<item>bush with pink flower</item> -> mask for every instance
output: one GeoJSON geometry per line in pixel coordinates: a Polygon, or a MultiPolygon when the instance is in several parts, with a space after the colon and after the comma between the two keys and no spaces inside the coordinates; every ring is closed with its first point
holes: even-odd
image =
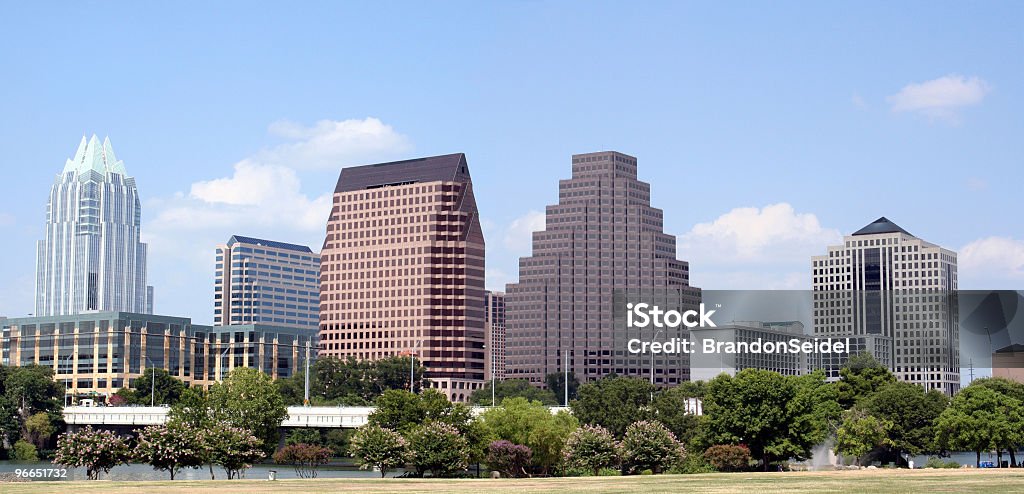
{"type": "Polygon", "coordinates": [[[53,463],[71,468],[86,467],[88,480],[97,480],[101,472],[106,474],[115,466],[128,463],[131,458],[129,447],[125,440],[113,432],[105,430],[95,430],[88,426],[78,431],[65,433],[59,437],[53,463]]]}

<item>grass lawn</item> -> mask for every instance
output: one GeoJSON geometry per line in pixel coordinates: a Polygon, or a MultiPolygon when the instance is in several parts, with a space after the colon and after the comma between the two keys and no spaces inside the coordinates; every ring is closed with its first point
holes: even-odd
{"type": "Polygon", "coordinates": [[[1024,492],[1024,470],[958,469],[954,470],[874,470],[819,472],[791,472],[572,478],[477,480],[407,479],[323,479],[266,481],[262,480],[204,481],[77,481],[6,483],[0,484],[0,490],[5,494],[29,494],[54,492],[80,494],[99,493],[188,493],[242,493],[246,494],[300,492],[405,493],[419,492],[446,493],[507,493],[556,492],[560,494],[581,493],[615,493],[638,492],[654,493],[697,492],[724,493],[782,493],[787,494],[831,492],[882,493],[905,492],[942,493],[986,492],[997,493],[1024,492]]]}

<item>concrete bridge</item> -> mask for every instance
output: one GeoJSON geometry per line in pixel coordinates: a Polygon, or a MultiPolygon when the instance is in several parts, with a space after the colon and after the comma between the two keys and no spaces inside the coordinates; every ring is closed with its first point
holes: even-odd
{"type": "MultiPolygon", "coordinates": [[[[163,406],[150,407],[144,406],[99,407],[95,406],[68,406],[62,411],[69,430],[76,430],[87,425],[122,431],[166,423],[169,407],[163,406]]],[[[288,416],[281,424],[281,428],[357,428],[367,424],[369,414],[376,408],[370,407],[290,406],[288,410],[288,416]]],[[[489,407],[472,407],[473,415],[480,415],[489,407]]],[[[552,413],[569,409],[565,407],[549,407],[552,413]]]]}

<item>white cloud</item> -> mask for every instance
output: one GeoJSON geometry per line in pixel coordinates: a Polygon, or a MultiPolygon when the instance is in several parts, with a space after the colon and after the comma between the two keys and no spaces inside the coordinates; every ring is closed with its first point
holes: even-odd
{"type": "Polygon", "coordinates": [[[939,78],[919,83],[911,83],[906,85],[897,93],[887,98],[894,112],[917,112],[930,118],[956,121],[956,110],[980,103],[991,89],[985,81],[975,76],[969,78],[955,74],[950,74],[939,78]]]}
{"type": "Polygon", "coordinates": [[[168,197],[147,199],[143,224],[144,240],[150,244],[149,261],[151,281],[157,289],[157,309],[164,313],[190,315],[200,322],[209,320],[211,297],[209,291],[195,288],[209,285],[213,275],[214,248],[235,233],[310,246],[315,252],[320,250],[332,201],[333,181],[323,183],[325,172],[311,169],[329,168],[332,175],[346,165],[386,160],[402,155],[412,149],[409,141],[376,118],[368,118],[363,120],[321,121],[309,127],[289,122],[271,124],[270,133],[287,141],[260,151],[235,163],[229,173],[192,183],[186,192],[178,192],[168,197]],[[303,177],[309,181],[313,194],[303,189],[303,177]]]}
{"type": "Polygon", "coordinates": [[[269,132],[273,135],[290,141],[258,153],[254,158],[257,162],[301,169],[325,169],[336,170],[342,167],[401,157],[412,150],[411,140],[377,118],[368,117],[364,119],[332,120],[320,120],[311,127],[285,120],[270,124],[269,132]]]}
{"type": "Polygon", "coordinates": [[[959,289],[1019,289],[1021,281],[1024,280],[1024,240],[993,236],[976,240],[961,248],[958,254],[959,289]]]}
{"type": "Polygon", "coordinates": [[[810,289],[810,257],[825,252],[827,245],[840,243],[842,238],[838,230],[823,227],[815,215],[810,213],[797,213],[789,203],[780,203],[765,206],[736,208],[711,221],[694,225],[690,231],[679,237],[679,257],[691,263],[691,281],[694,285],[712,289],[810,289]]]}
{"type": "Polygon", "coordinates": [[[521,255],[527,255],[531,252],[532,244],[532,233],[536,231],[541,231],[545,229],[545,213],[533,210],[524,215],[513,220],[505,230],[503,241],[505,248],[512,252],[521,255]]]}
{"type": "Polygon", "coordinates": [[[234,164],[234,176],[193,183],[191,187],[190,195],[207,203],[219,203],[235,205],[258,205],[281,195],[282,190],[287,194],[295,193],[300,187],[300,181],[293,170],[275,165],[262,165],[248,159],[234,164]]]}
{"type": "Polygon", "coordinates": [[[838,230],[823,228],[813,213],[797,213],[789,203],[778,203],[761,208],[753,207],[736,208],[710,222],[697,224],[686,234],[681,237],[681,250],[691,254],[723,260],[758,261],[763,260],[791,260],[798,259],[809,263],[809,255],[820,254],[829,243],[837,243],[842,239],[838,230]]]}

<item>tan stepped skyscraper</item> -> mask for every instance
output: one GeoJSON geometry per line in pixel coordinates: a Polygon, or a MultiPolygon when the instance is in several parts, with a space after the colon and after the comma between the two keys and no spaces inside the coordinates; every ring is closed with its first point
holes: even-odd
{"type": "MultiPolygon", "coordinates": [[[[827,254],[812,257],[815,336],[851,338],[851,353],[869,353],[892,370],[899,379],[952,395],[960,389],[959,316],[957,300],[957,253],[916,237],[883,216],[845,238],[842,245],[829,246],[827,254]]],[[[831,381],[839,378],[839,370],[846,360],[846,355],[824,356],[821,365],[831,381]]]]}
{"type": "Polygon", "coordinates": [[[683,355],[660,355],[652,362],[649,356],[629,354],[622,333],[614,320],[614,295],[623,291],[671,294],[681,307],[692,307],[700,302],[700,290],[689,286],[689,264],[676,258],[676,238],[663,232],[663,212],[650,204],[650,184],[637,180],[637,158],[616,152],[598,152],[572,156],[572,178],[559,181],[559,204],[547,206],[545,230],[533,233],[532,256],[520,259],[518,283],[507,286],[506,372],[507,378],[524,378],[537,385],[543,384],[547,374],[565,372],[566,366],[582,383],[612,374],[650,379],[659,386],[677,384],[689,378],[689,358],[683,355]]]}
{"type": "Polygon", "coordinates": [[[466,401],[471,393],[483,385],[485,358],[484,307],[484,241],[466,157],[462,153],[342,169],[336,188],[321,257],[320,286],[320,356],[351,357],[364,361],[413,354],[426,368],[430,386],[439,389],[455,401],[466,401]]]}

